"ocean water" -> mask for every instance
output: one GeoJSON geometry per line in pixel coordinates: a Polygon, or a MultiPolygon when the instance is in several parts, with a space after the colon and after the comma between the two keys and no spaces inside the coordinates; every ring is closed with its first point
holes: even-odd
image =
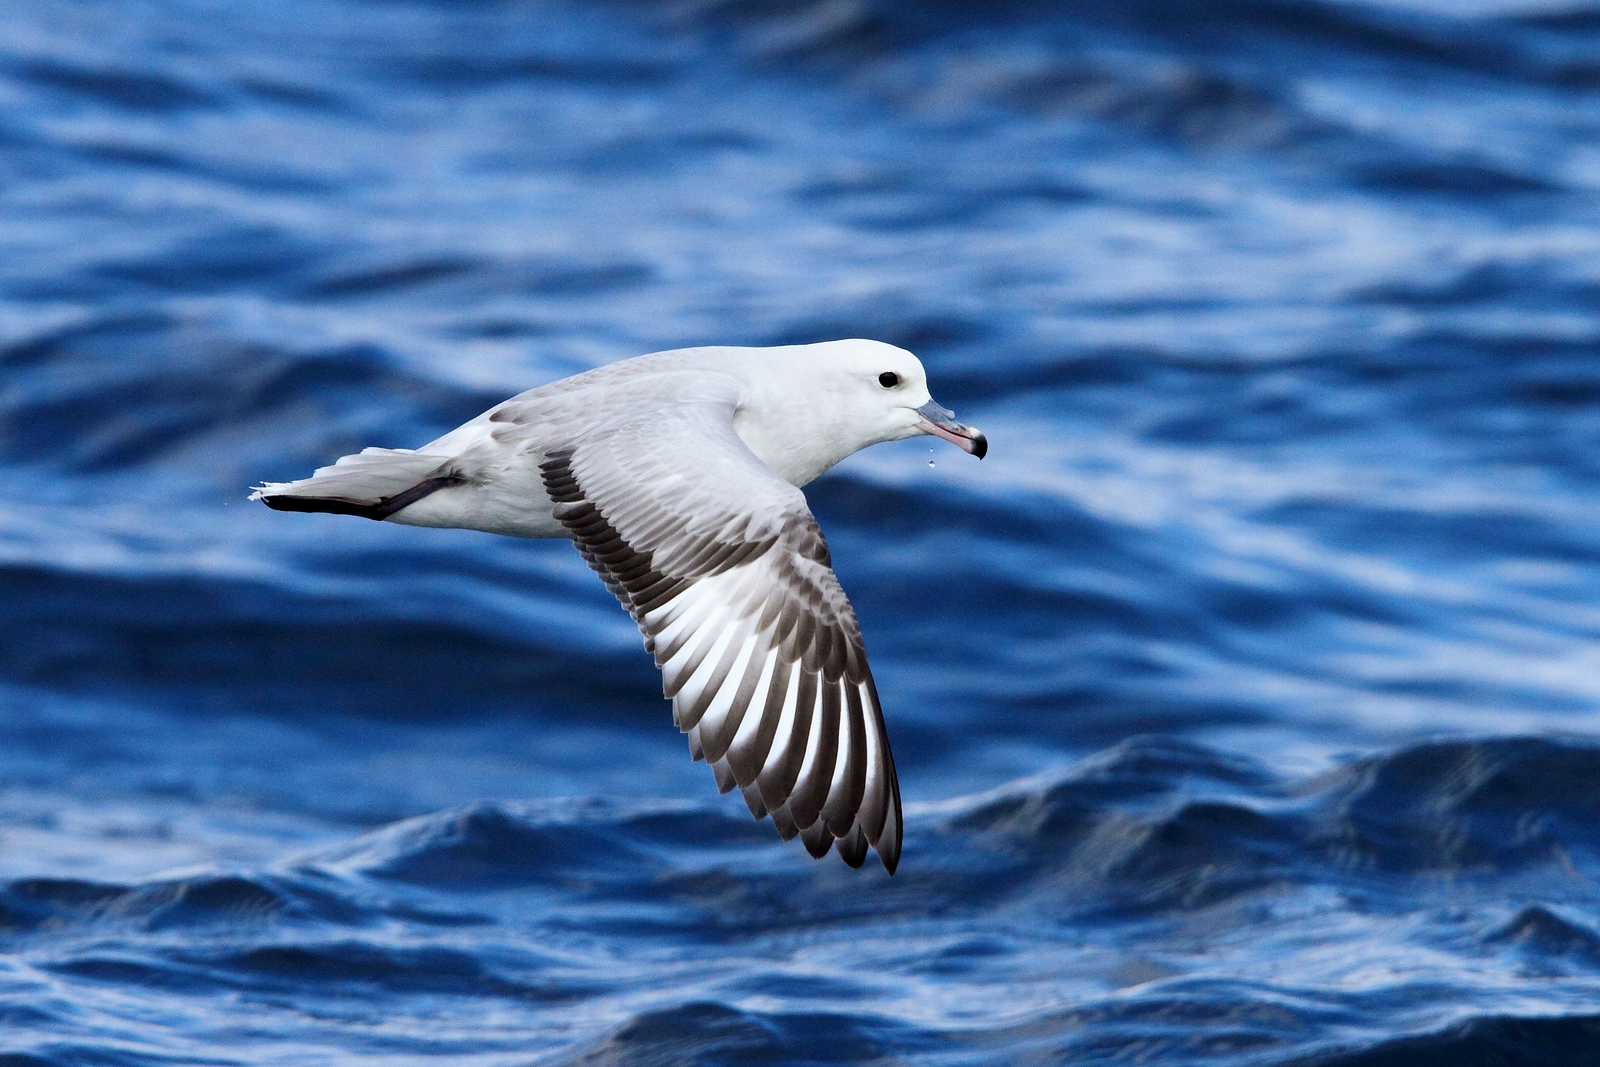
{"type": "Polygon", "coordinates": [[[1118,1064],[1364,1067],[1600,1064],[1600,8],[1587,0],[1156,0],[971,4],[876,1],[9,0],[0,23],[0,1065],[1118,1064]],[[942,402],[989,433],[985,462],[918,440],[865,451],[808,489],[868,638],[908,805],[905,855],[898,874],[809,860],[690,761],[632,625],[568,545],[268,511],[245,495],[365,445],[414,446],[513,393],[607,361],[677,345],[781,343],[873,336],[917,351],[942,402]]]}

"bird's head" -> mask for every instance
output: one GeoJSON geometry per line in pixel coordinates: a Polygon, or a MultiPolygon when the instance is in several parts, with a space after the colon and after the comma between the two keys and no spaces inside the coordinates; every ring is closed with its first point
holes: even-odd
{"type": "Polygon", "coordinates": [[[736,427],[748,444],[770,466],[794,484],[802,485],[843,459],[868,445],[926,434],[941,437],[980,459],[987,453],[987,440],[978,429],[955,422],[953,414],[932,399],[922,363],[910,352],[879,341],[852,339],[779,348],[737,350],[746,353],[759,353],[763,372],[747,376],[746,418],[736,418],[736,427]]]}
{"type": "Polygon", "coordinates": [[[849,403],[864,424],[875,418],[882,429],[872,442],[904,439],[922,434],[938,436],[982,460],[987,452],[987,439],[980,430],[954,421],[954,412],[941,406],[932,398],[923,366],[918,358],[909,352],[881,342],[854,340],[838,343],[847,346],[844,373],[851,383],[849,403]]]}

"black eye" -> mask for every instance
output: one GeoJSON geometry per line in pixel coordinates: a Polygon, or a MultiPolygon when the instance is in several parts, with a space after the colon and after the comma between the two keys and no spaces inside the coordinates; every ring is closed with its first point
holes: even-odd
{"type": "Polygon", "coordinates": [[[899,376],[894,372],[886,371],[879,375],[878,380],[881,386],[885,388],[892,388],[898,385],[900,381],[899,376]]]}

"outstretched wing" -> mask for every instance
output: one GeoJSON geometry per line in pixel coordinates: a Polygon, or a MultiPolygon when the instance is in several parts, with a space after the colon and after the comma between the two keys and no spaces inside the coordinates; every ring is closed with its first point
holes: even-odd
{"type": "Polygon", "coordinates": [[[695,759],[709,761],[723,793],[737,786],[757,819],[768,813],[785,840],[798,834],[812,855],[821,858],[833,845],[850,866],[860,867],[870,844],[891,874],[899,861],[902,833],[899,790],[882,714],[855,614],[832,569],[826,542],[801,493],[761,463],[734,431],[729,405],[707,402],[671,408],[625,425],[590,431],[571,445],[548,452],[540,467],[557,518],[638,624],[662,674],[664,689],[695,759]]]}

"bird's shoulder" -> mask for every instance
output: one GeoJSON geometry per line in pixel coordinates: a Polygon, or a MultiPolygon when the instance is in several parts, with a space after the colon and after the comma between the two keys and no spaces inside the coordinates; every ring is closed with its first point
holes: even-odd
{"type": "Polygon", "coordinates": [[[494,463],[515,455],[541,456],[586,436],[609,433],[652,414],[670,413],[676,406],[693,403],[720,405],[730,414],[741,401],[744,389],[739,378],[725,369],[725,364],[705,357],[702,350],[683,350],[650,354],[588,370],[514,395],[417,450],[422,453],[458,457],[468,462],[494,463]]]}

